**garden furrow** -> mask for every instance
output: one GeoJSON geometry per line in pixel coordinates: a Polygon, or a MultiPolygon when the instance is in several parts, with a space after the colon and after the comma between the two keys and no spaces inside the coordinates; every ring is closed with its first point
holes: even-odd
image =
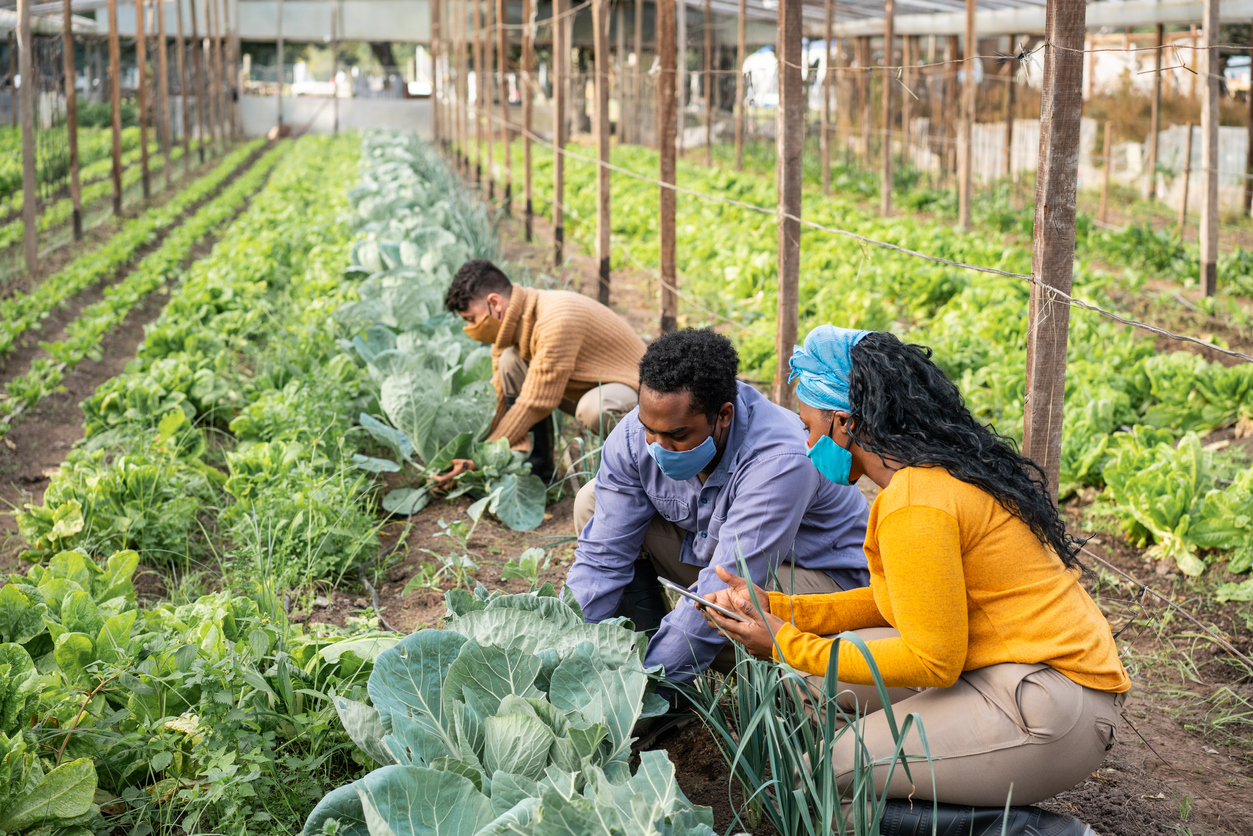
{"type": "Polygon", "coordinates": [[[142,298],[163,285],[177,273],[198,244],[217,233],[238,214],[250,195],[260,187],[286,150],[284,145],[271,150],[233,183],[168,235],[158,249],[144,258],[121,283],[106,289],[103,299],[83,309],[65,328],[66,339],[40,344],[49,356],[35,359],[26,373],[9,381],[0,404],[0,438],[7,433],[16,417],[54,391],[67,372],[85,358],[100,359],[100,346],[103,336],[124,321],[131,310],[142,298]]]}
{"type": "Polygon", "coordinates": [[[126,222],[118,233],[100,248],[77,258],[64,269],[48,278],[28,293],[0,301],[0,356],[7,354],[21,335],[38,324],[55,307],[79,292],[93,285],[131,261],[137,251],[159,233],[177,223],[185,213],[215,191],[229,176],[264,144],[265,140],[257,139],[229,154],[213,171],[190,184],[170,201],[126,222]]]}

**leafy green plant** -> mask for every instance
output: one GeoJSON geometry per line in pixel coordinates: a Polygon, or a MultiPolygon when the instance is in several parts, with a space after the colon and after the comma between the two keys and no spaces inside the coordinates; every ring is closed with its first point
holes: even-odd
{"type": "Polygon", "coordinates": [[[508,560],[500,575],[502,581],[516,578],[525,580],[532,589],[539,585],[538,579],[541,572],[550,568],[551,562],[543,548],[528,548],[522,554],[508,560]]]}

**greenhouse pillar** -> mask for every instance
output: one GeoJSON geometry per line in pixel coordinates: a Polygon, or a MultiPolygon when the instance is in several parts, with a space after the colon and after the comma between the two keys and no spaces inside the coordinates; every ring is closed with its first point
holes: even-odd
{"type": "Polygon", "coordinates": [[[463,34],[465,23],[465,11],[461,0],[449,0],[450,4],[453,50],[454,57],[452,65],[453,79],[453,110],[455,149],[455,157],[458,169],[464,178],[468,171],[468,158],[465,153],[466,129],[464,114],[462,89],[465,76],[464,55],[465,48],[463,34]]]}
{"type": "MultiPolygon", "coordinates": [[[[284,0],[277,0],[276,19],[276,47],[277,119],[278,135],[281,139],[283,131],[283,92],[284,70],[284,47],[283,24],[284,0]]],[[[203,149],[203,122],[204,114],[203,109],[200,114],[201,118],[201,137],[203,149]]],[[[195,0],[190,0],[193,11],[193,29],[195,26],[195,0]]],[[[198,74],[197,86],[200,87],[198,74]]]]}
{"type": "MultiPolygon", "coordinates": [[[[487,0],[471,0],[473,11],[473,24],[475,43],[474,68],[475,79],[474,102],[475,131],[477,148],[476,153],[476,182],[481,186],[483,181],[485,153],[484,144],[484,131],[491,129],[483,124],[483,106],[486,85],[485,76],[483,29],[485,22],[481,3],[487,0]]],[[[490,190],[490,133],[488,133],[486,154],[487,174],[490,190]]]]}
{"type": "Polygon", "coordinates": [[[1103,224],[1108,223],[1108,201],[1111,170],[1113,162],[1112,155],[1112,121],[1106,120],[1104,127],[1104,152],[1101,196],[1098,211],[1098,220],[1103,224]]]}
{"type": "Polygon", "coordinates": [[[566,102],[566,75],[565,68],[569,53],[569,46],[566,40],[565,11],[566,0],[553,0],[552,34],[553,42],[552,76],[553,106],[553,189],[554,266],[559,269],[563,262],[564,214],[564,153],[566,122],[565,116],[566,102]]]}
{"type": "Polygon", "coordinates": [[[633,34],[634,62],[632,76],[632,103],[633,123],[630,129],[630,134],[633,142],[637,144],[643,144],[643,109],[642,100],[643,92],[641,71],[643,58],[643,42],[642,38],[644,18],[643,14],[644,4],[643,0],[634,0],[634,29],[633,34]]]}
{"type": "Polygon", "coordinates": [[[743,171],[743,152],[745,121],[745,87],[743,67],[746,57],[746,0],[739,0],[737,23],[736,95],[735,108],[735,141],[736,167],[737,171],[743,171]]]}
{"type": "Polygon", "coordinates": [[[136,38],[135,45],[138,83],[137,94],[137,103],[140,132],[140,154],[142,191],[145,201],[151,197],[150,177],[148,151],[148,128],[149,118],[147,104],[147,92],[146,19],[146,10],[143,0],[137,0],[134,7],[136,23],[136,38]]]}
{"type": "Polygon", "coordinates": [[[1220,86],[1222,75],[1218,45],[1221,43],[1219,29],[1219,0],[1205,0],[1203,10],[1203,29],[1204,47],[1201,66],[1205,84],[1203,92],[1201,120],[1202,132],[1202,200],[1199,230],[1201,282],[1206,296],[1214,296],[1217,291],[1217,263],[1219,208],[1219,156],[1220,86]]]}
{"type": "Polygon", "coordinates": [[[858,90],[862,139],[861,160],[863,168],[869,169],[870,158],[872,110],[870,101],[872,81],[869,72],[871,57],[870,37],[858,37],[857,46],[858,78],[858,90]]]}
{"type": "Polygon", "coordinates": [[[713,88],[714,84],[713,69],[713,24],[711,0],[704,0],[704,36],[703,40],[704,64],[704,100],[706,129],[705,148],[705,165],[712,167],[712,142],[714,107],[713,100],[713,88]]]}
{"type": "Polygon", "coordinates": [[[825,64],[822,89],[820,144],[822,179],[822,189],[825,196],[830,196],[830,142],[831,88],[833,77],[832,42],[833,36],[833,10],[834,0],[824,0],[824,34],[825,64]]]}
{"type": "MultiPolygon", "coordinates": [[[[1164,26],[1158,23],[1156,30],[1153,83],[1148,144],[1148,155],[1147,168],[1149,181],[1147,194],[1150,202],[1155,201],[1157,196],[1157,180],[1156,171],[1159,152],[1158,144],[1160,128],[1162,78],[1162,55],[1164,44],[1164,26]]],[[[1248,96],[1253,104],[1253,88],[1248,96]]]]}
{"type": "Polygon", "coordinates": [[[978,0],[965,0],[966,19],[965,24],[964,55],[963,114],[959,146],[959,200],[958,225],[968,229],[971,225],[971,209],[973,186],[973,128],[976,112],[976,85],[977,43],[975,21],[978,0]]]}
{"type": "Polygon", "coordinates": [[[182,127],[181,136],[184,152],[184,178],[190,173],[191,158],[190,145],[190,93],[187,76],[182,5],[181,0],[175,0],[176,22],[177,33],[176,60],[179,83],[179,90],[182,112],[182,127]]]}
{"type": "Polygon", "coordinates": [[[112,167],[111,171],[113,186],[113,214],[120,216],[122,212],[121,157],[120,73],[120,44],[117,32],[117,17],[116,0],[107,0],[109,51],[109,68],[112,140],[112,167]]]}
{"type": "Polygon", "coordinates": [[[71,0],[63,0],[63,49],[65,69],[66,128],[69,159],[73,239],[77,241],[82,239],[82,214],[78,143],[76,75],[72,23],[71,0]]]}
{"type": "Polygon", "coordinates": [[[1057,501],[1069,317],[1069,306],[1050,291],[1071,292],[1074,261],[1076,200],[1082,97],[1083,57],[1086,6],[1084,0],[1050,0],[1046,6],[1040,139],[1035,202],[1032,266],[1033,282],[1030,295],[1026,371],[1023,453],[1043,468],[1050,494],[1057,501]]]}
{"type": "Polygon", "coordinates": [[[17,10],[18,18],[17,43],[20,79],[19,100],[21,131],[23,201],[22,210],[25,263],[28,272],[33,278],[38,268],[37,220],[35,124],[34,120],[35,88],[33,69],[33,43],[30,16],[30,0],[18,0],[17,10]]]}
{"type": "Polygon", "coordinates": [[[609,69],[610,59],[608,43],[609,0],[592,0],[594,50],[595,94],[594,106],[595,134],[598,161],[596,174],[597,214],[596,227],[597,231],[596,254],[598,266],[598,300],[605,305],[609,305],[610,293],[610,206],[611,202],[609,160],[610,156],[609,117],[609,69]]]}
{"type": "Polygon", "coordinates": [[[618,118],[613,128],[619,145],[626,141],[625,117],[627,113],[626,55],[625,46],[625,28],[626,20],[624,4],[619,4],[616,15],[617,24],[615,29],[617,71],[615,77],[615,90],[618,100],[618,118]]]}
{"type": "Polygon", "coordinates": [[[1187,221],[1190,180],[1194,128],[1193,123],[1188,122],[1186,126],[1185,148],[1184,152],[1181,197],[1178,212],[1178,234],[1182,241],[1187,221]]]}
{"type": "Polygon", "coordinates": [[[500,99],[502,151],[504,166],[504,184],[503,189],[504,209],[507,215],[511,213],[512,189],[512,158],[509,125],[509,98],[507,78],[508,55],[507,50],[507,20],[505,0],[497,0],[496,7],[497,54],[496,59],[496,87],[500,99]]]}
{"type": "Polygon", "coordinates": [[[172,186],[171,140],[170,133],[171,126],[169,106],[168,75],[168,59],[165,24],[165,0],[156,0],[155,7],[158,35],[158,68],[159,134],[164,160],[164,170],[167,189],[172,186]]]}
{"type": "Polygon", "coordinates": [[[485,163],[489,202],[495,201],[496,171],[494,162],[495,152],[494,146],[497,126],[493,123],[492,110],[494,98],[494,44],[489,33],[494,24],[494,7],[490,0],[483,0],[483,27],[480,35],[483,46],[482,102],[485,138],[485,163]]]}
{"type": "MultiPolygon", "coordinates": [[[[202,59],[202,44],[199,35],[195,0],[191,0],[188,4],[190,12],[190,58],[193,70],[196,113],[196,126],[198,157],[201,164],[205,162],[205,109],[203,92],[204,86],[202,59]]],[[[281,0],[279,0],[280,10],[279,14],[280,32],[280,58],[281,54],[281,0]]],[[[281,89],[280,92],[280,124],[281,128],[281,89]]]]}
{"type": "MultiPolygon", "coordinates": [[[[1251,78],[1250,89],[1246,92],[1247,104],[1246,133],[1246,165],[1242,206],[1244,214],[1248,216],[1253,208],[1253,78],[1251,78]]],[[[1253,60],[1253,50],[1251,50],[1251,60],[1253,60]]],[[[1160,49],[1157,51],[1160,57],[1160,49]]]]}
{"type": "Polygon", "coordinates": [[[657,0],[655,25],[656,51],[658,63],[656,119],[659,154],[659,178],[662,183],[659,190],[660,330],[663,335],[677,330],[677,286],[675,217],[676,213],[676,194],[672,187],[676,181],[676,147],[677,121],[676,96],[677,60],[676,49],[676,0],[657,0]]]}
{"type": "Polygon", "coordinates": [[[911,126],[914,94],[913,87],[912,67],[917,55],[917,36],[905,36],[902,40],[902,109],[901,113],[902,139],[901,166],[905,169],[911,168],[912,124],[911,126]]]}
{"type": "Polygon", "coordinates": [[[893,91],[891,62],[894,40],[894,0],[885,0],[884,21],[884,32],[882,110],[883,133],[881,155],[880,213],[886,218],[891,212],[892,170],[892,107],[893,91]]]}
{"type": "MultiPolygon", "coordinates": [[[[1005,61],[1006,87],[1004,113],[1005,130],[1003,151],[1004,157],[1003,174],[1008,179],[1012,179],[1013,170],[1012,159],[1014,107],[1016,89],[1015,60],[1011,58],[1005,61]]],[[[1016,53],[1015,38],[1012,33],[1009,37],[1009,44],[1008,51],[1011,56],[1016,53]]]]}
{"type": "Polygon", "coordinates": [[[532,0],[523,0],[522,6],[523,26],[521,64],[522,128],[524,178],[524,217],[525,239],[528,243],[532,241],[533,233],[532,149],[531,142],[532,128],[532,79],[533,47],[532,0]]]}
{"type": "Polygon", "coordinates": [[[332,116],[333,124],[332,135],[337,137],[339,133],[339,111],[338,78],[339,69],[338,62],[339,38],[339,0],[332,0],[330,26],[331,32],[332,70],[331,78],[332,88],[332,116]]]}
{"type": "Polygon", "coordinates": [[[221,49],[223,58],[222,83],[222,96],[226,118],[227,136],[234,140],[238,134],[235,94],[235,85],[238,77],[237,66],[238,55],[235,49],[231,31],[230,0],[221,0],[221,49]]]}
{"type": "Polygon", "coordinates": [[[216,121],[217,137],[221,151],[225,151],[228,136],[227,129],[228,123],[226,113],[223,49],[223,24],[220,0],[207,0],[207,5],[211,6],[211,18],[212,22],[211,49],[214,71],[213,98],[217,115],[216,121]]]}
{"type": "MultiPolygon", "coordinates": [[[[430,54],[432,65],[432,91],[431,95],[432,109],[432,135],[435,142],[443,145],[441,110],[441,95],[443,91],[440,75],[440,66],[439,59],[441,43],[441,6],[442,0],[431,0],[430,9],[431,42],[430,47],[430,54]]],[[[332,12],[331,30],[334,34],[334,16],[332,12]]]]}
{"type": "Polygon", "coordinates": [[[687,52],[687,27],[686,0],[678,0],[676,7],[676,98],[677,119],[676,138],[678,144],[678,153],[681,158],[686,151],[682,140],[685,126],[685,111],[689,83],[686,72],[687,52]]]}
{"type": "Polygon", "coordinates": [[[802,160],[807,92],[802,76],[802,0],[780,0],[777,29],[777,43],[779,90],[776,136],[777,231],[778,237],[778,281],[776,346],[777,364],[772,394],[775,402],[789,409],[796,407],[793,390],[788,382],[790,357],[797,338],[801,203],[802,199],[802,160]]]}
{"type": "Polygon", "coordinates": [[[16,87],[15,80],[18,74],[17,63],[16,32],[10,31],[8,35],[9,59],[8,75],[6,80],[11,94],[10,102],[11,128],[18,129],[18,107],[14,106],[16,87]]]}

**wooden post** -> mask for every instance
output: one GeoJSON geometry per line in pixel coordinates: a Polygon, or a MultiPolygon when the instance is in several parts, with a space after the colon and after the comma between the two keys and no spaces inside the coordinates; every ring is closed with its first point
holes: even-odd
{"type": "Polygon", "coordinates": [[[971,208],[973,188],[973,128],[976,106],[976,82],[977,42],[975,22],[977,0],[965,0],[966,19],[963,68],[964,72],[964,104],[959,147],[959,202],[958,225],[968,229],[971,225],[971,208]]]}
{"type": "MultiPolygon", "coordinates": [[[[283,22],[284,0],[277,0],[277,21],[276,44],[277,78],[277,120],[278,134],[281,138],[284,122],[283,106],[284,58],[284,39],[283,22]]],[[[190,0],[193,8],[196,0],[190,0]]],[[[193,26],[194,24],[194,12],[193,14],[193,26]]]]}
{"type": "Polygon", "coordinates": [[[160,137],[164,159],[164,170],[167,189],[172,186],[172,173],[169,100],[168,91],[168,61],[165,26],[165,16],[164,9],[166,0],[156,0],[155,5],[158,33],[158,89],[160,137]]]}
{"type": "Polygon", "coordinates": [[[630,132],[631,140],[637,144],[643,144],[643,119],[644,111],[642,103],[643,90],[642,77],[643,48],[644,0],[634,0],[634,20],[633,45],[635,58],[632,76],[632,110],[634,117],[630,132]]]}
{"type": "Polygon", "coordinates": [[[917,36],[905,36],[903,40],[902,73],[902,84],[904,89],[902,95],[902,145],[901,164],[903,168],[908,169],[912,168],[912,125],[914,98],[913,85],[913,65],[917,59],[917,36]]]}
{"type": "Polygon", "coordinates": [[[339,31],[339,23],[340,9],[339,0],[331,0],[331,33],[332,55],[332,100],[333,136],[338,136],[339,130],[338,61],[339,31]]]}
{"type": "MultiPolygon", "coordinates": [[[[483,30],[484,23],[480,6],[480,0],[470,0],[473,12],[474,50],[475,91],[474,108],[476,151],[475,181],[481,188],[483,176],[484,148],[484,135],[483,114],[485,85],[483,30]]],[[[488,178],[490,183],[490,156],[487,156],[488,178]]],[[[490,133],[488,139],[488,154],[490,155],[490,133]]]]}
{"type": "Polygon", "coordinates": [[[1206,296],[1216,296],[1219,208],[1219,101],[1222,76],[1218,46],[1221,42],[1219,34],[1219,0],[1203,0],[1203,30],[1204,46],[1201,69],[1205,83],[1202,99],[1201,127],[1202,133],[1202,199],[1199,228],[1200,258],[1200,280],[1206,296]]]}
{"type": "Polygon", "coordinates": [[[870,63],[871,59],[870,37],[864,36],[857,39],[858,58],[858,89],[862,140],[861,159],[863,168],[869,168],[870,156],[872,110],[870,97],[871,93],[870,63]]]}
{"type": "Polygon", "coordinates": [[[943,104],[943,112],[942,129],[944,133],[944,172],[946,180],[956,174],[957,158],[958,125],[960,110],[958,103],[958,66],[960,59],[959,46],[959,36],[951,35],[947,38],[945,57],[947,63],[943,104]]]}
{"type": "Polygon", "coordinates": [[[566,67],[570,48],[566,38],[567,28],[565,24],[566,0],[553,0],[553,64],[552,68],[554,167],[553,184],[554,267],[559,268],[563,265],[564,213],[564,148],[566,137],[566,67]]]}
{"type": "Polygon", "coordinates": [[[1050,294],[1049,287],[1069,294],[1073,277],[1076,199],[1082,95],[1084,28],[1086,10],[1084,0],[1047,0],[1045,23],[1040,144],[1035,202],[1032,272],[1039,283],[1031,286],[1027,351],[1023,452],[1044,470],[1048,490],[1055,502],[1058,487],[1069,315],[1069,305],[1050,294]]]}
{"type": "MultiPolygon", "coordinates": [[[[191,35],[191,62],[193,66],[196,107],[196,119],[199,161],[202,165],[205,160],[205,146],[206,118],[204,94],[203,41],[199,38],[196,5],[196,0],[189,0],[191,35]]],[[[282,53],[281,30],[282,0],[278,0],[279,6],[279,49],[278,53],[280,65],[282,53]]],[[[279,125],[281,129],[281,84],[279,94],[279,125]]]]}
{"type": "Polygon", "coordinates": [[[33,42],[30,15],[30,0],[18,0],[17,7],[18,22],[17,33],[17,45],[21,85],[19,93],[21,132],[23,201],[22,211],[24,251],[27,272],[33,277],[38,270],[36,167],[35,126],[34,122],[35,88],[33,65],[33,42]]]}
{"type": "Polygon", "coordinates": [[[599,279],[598,290],[598,300],[605,305],[609,305],[611,240],[610,211],[611,194],[610,173],[607,167],[610,158],[609,93],[609,69],[610,59],[608,43],[609,0],[592,0],[594,51],[595,92],[594,113],[598,164],[597,169],[597,238],[596,253],[599,279]]]}
{"type": "Polygon", "coordinates": [[[206,0],[206,17],[209,34],[211,77],[213,81],[211,92],[211,101],[214,113],[214,133],[220,152],[224,152],[226,145],[226,126],[224,94],[222,48],[222,32],[219,0],[206,0]]]}
{"type": "MultiPolygon", "coordinates": [[[[656,125],[658,130],[659,162],[659,178],[663,184],[659,189],[660,333],[665,334],[677,331],[676,204],[676,194],[672,187],[676,181],[676,146],[677,124],[676,93],[677,66],[676,43],[676,0],[656,0],[656,49],[658,60],[656,125]]],[[[742,94],[737,101],[742,116],[742,94]]],[[[740,25],[742,33],[744,17],[741,10],[740,25]]],[[[737,158],[743,146],[737,143],[737,158]]]]}
{"type": "Polygon", "coordinates": [[[776,53],[779,57],[779,102],[776,131],[776,180],[778,196],[777,218],[778,240],[778,278],[776,347],[777,363],[772,395],[775,402],[789,410],[796,406],[794,391],[788,382],[790,357],[797,338],[799,297],[798,293],[800,258],[800,219],[802,204],[802,158],[807,91],[802,80],[802,0],[779,0],[776,53]]]}
{"type": "Polygon", "coordinates": [[[615,37],[617,70],[614,82],[615,91],[618,101],[618,119],[614,126],[617,144],[621,145],[625,142],[626,130],[625,126],[627,113],[626,104],[627,99],[626,90],[626,82],[627,76],[626,67],[625,32],[626,19],[624,3],[619,3],[616,15],[617,21],[615,37]]]}
{"type": "Polygon", "coordinates": [[[687,75],[687,13],[686,0],[679,0],[676,4],[676,39],[677,61],[676,70],[677,74],[676,89],[677,126],[678,155],[682,157],[686,154],[682,136],[686,126],[686,106],[690,85],[687,75]]]}
{"type": "Polygon", "coordinates": [[[485,162],[489,201],[495,201],[496,176],[494,159],[496,127],[491,117],[494,95],[494,81],[493,62],[494,45],[488,31],[493,25],[494,7],[490,0],[483,0],[483,27],[480,33],[483,46],[482,110],[484,121],[485,147],[485,162]]]}
{"type": "Polygon", "coordinates": [[[151,198],[150,178],[148,154],[148,130],[147,85],[146,28],[144,0],[136,0],[134,8],[136,23],[136,56],[138,83],[137,104],[140,132],[142,193],[145,200],[151,198]]]}
{"type": "Polygon", "coordinates": [[[883,133],[881,155],[881,183],[880,206],[881,215],[887,218],[891,213],[892,165],[892,101],[893,81],[891,68],[894,37],[894,0],[885,0],[884,21],[884,35],[882,109],[883,133]]]}
{"type": "Polygon", "coordinates": [[[78,143],[76,75],[72,23],[71,0],[63,0],[63,47],[65,70],[66,126],[70,173],[70,186],[72,206],[72,221],[73,237],[75,241],[82,240],[82,215],[78,143]]]}
{"type": "Polygon", "coordinates": [[[112,141],[113,214],[118,216],[122,214],[121,156],[120,73],[120,44],[117,29],[117,19],[116,0],[107,0],[107,9],[109,36],[109,65],[112,141]]]}
{"type": "Polygon", "coordinates": [[[823,82],[823,96],[821,114],[820,148],[822,175],[822,189],[825,196],[830,196],[830,164],[831,160],[830,137],[831,90],[834,74],[834,67],[832,46],[833,34],[833,12],[834,0],[824,0],[824,45],[826,61],[823,82]]]}
{"type": "Polygon", "coordinates": [[[1098,213],[1098,220],[1102,223],[1107,223],[1109,185],[1112,166],[1112,122],[1107,120],[1104,127],[1104,168],[1102,182],[1102,189],[1098,213]]]}
{"type": "Polygon", "coordinates": [[[712,92],[714,83],[712,54],[713,50],[713,22],[711,0],[704,0],[704,40],[703,44],[704,60],[704,104],[706,115],[706,134],[705,165],[712,167],[713,98],[712,92]]]}
{"type": "Polygon", "coordinates": [[[1186,127],[1186,132],[1184,158],[1182,193],[1178,213],[1178,225],[1180,238],[1182,239],[1187,220],[1189,188],[1190,184],[1193,133],[1194,129],[1193,123],[1189,122],[1186,127]]]}
{"type": "Polygon", "coordinates": [[[230,7],[232,0],[221,0],[221,46],[224,62],[222,74],[222,97],[224,105],[227,136],[233,140],[238,134],[237,115],[237,106],[235,93],[238,76],[238,54],[231,27],[230,7]]]}
{"type": "Polygon", "coordinates": [[[521,79],[522,98],[524,187],[524,215],[525,241],[531,242],[533,234],[532,145],[531,147],[532,121],[532,102],[533,94],[532,85],[533,43],[532,0],[522,0],[523,29],[521,79]]]}
{"type": "Polygon", "coordinates": [[[745,87],[743,66],[747,56],[746,49],[746,0],[739,0],[739,6],[737,20],[736,96],[735,109],[735,125],[736,167],[737,171],[743,171],[743,156],[745,109],[745,87]]]}
{"type": "Polygon", "coordinates": [[[176,61],[179,78],[179,89],[182,111],[182,128],[181,135],[184,151],[184,177],[189,176],[191,163],[190,136],[191,115],[190,92],[187,73],[186,62],[182,5],[182,0],[175,0],[177,36],[176,61]]]}
{"type": "Polygon", "coordinates": [[[506,214],[511,214],[512,184],[511,149],[509,131],[509,101],[506,69],[508,65],[507,42],[507,20],[505,0],[496,0],[496,28],[497,34],[496,85],[500,99],[501,122],[500,127],[504,165],[504,185],[503,189],[504,207],[506,214]]]}
{"type": "Polygon", "coordinates": [[[18,75],[17,60],[17,49],[16,32],[10,31],[8,35],[9,59],[7,82],[10,92],[11,127],[15,129],[18,127],[18,93],[16,85],[16,79],[18,75]]]}
{"type": "MultiPolygon", "coordinates": [[[[1248,108],[1246,122],[1246,166],[1242,207],[1245,215],[1248,215],[1253,207],[1253,77],[1251,77],[1251,85],[1246,94],[1248,108]]],[[[1250,51],[1252,62],[1253,60],[1253,47],[1250,51]]],[[[1160,48],[1157,52],[1160,60],[1160,48]]]]}
{"type": "MultiPolygon", "coordinates": [[[[1003,173],[1007,179],[1012,180],[1013,172],[1013,146],[1014,110],[1016,87],[1016,68],[1017,62],[1012,58],[1005,62],[1006,88],[1004,115],[1005,128],[1004,139],[1004,162],[1003,173]]],[[[1016,54],[1015,34],[1010,34],[1009,39],[1009,54],[1016,54]]]]}
{"type": "MultiPolygon", "coordinates": [[[[1157,199],[1157,175],[1156,170],[1159,156],[1158,137],[1160,130],[1161,95],[1162,87],[1162,56],[1164,44],[1164,26],[1159,23],[1156,27],[1156,47],[1154,54],[1153,90],[1151,103],[1150,124],[1148,142],[1148,199],[1151,203],[1157,199]]],[[[1253,109],[1253,88],[1249,95],[1251,105],[1253,109]]],[[[1253,116],[1251,116],[1250,130],[1253,137],[1253,116]]],[[[1253,157],[1249,158],[1253,166],[1253,157]]],[[[1246,205],[1248,192],[1246,190],[1246,205]]]]}
{"type": "MultiPolygon", "coordinates": [[[[442,0],[430,0],[430,18],[431,34],[430,55],[432,63],[432,134],[434,142],[442,144],[443,137],[441,133],[441,114],[443,86],[440,74],[441,10],[442,0]]],[[[335,23],[332,19],[332,31],[335,23]]]]}

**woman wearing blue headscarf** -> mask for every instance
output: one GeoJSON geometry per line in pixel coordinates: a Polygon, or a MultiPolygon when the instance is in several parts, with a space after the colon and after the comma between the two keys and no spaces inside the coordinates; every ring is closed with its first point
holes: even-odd
{"type": "MultiPolygon", "coordinates": [[[[796,347],[791,365],[814,466],[833,483],[850,484],[865,475],[881,488],[870,513],[865,550],[871,574],[870,587],[829,595],[792,596],[755,590],[758,600],[769,600],[769,613],[756,612],[744,580],[720,572],[729,589],[706,597],[749,615],[751,623],[732,622],[706,607],[706,617],[757,657],[778,658],[814,677],[825,675],[834,635],[850,629],[862,636],[898,708],[921,716],[935,777],[923,775],[913,784],[899,768],[885,789],[890,801],[879,829],[886,836],[938,833],[983,836],[1083,836],[1092,832],[1082,822],[1033,807],[1013,807],[1006,819],[1005,803],[1034,804],[1072,787],[1099,766],[1110,746],[1129,680],[1120,662],[1108,623],[1079,582],[1078,544],[1067,533],[1039,466],[1018,454],[1008,441],[974,419],[955,387],[930,359],[930,349],[903,344],[894,335],[822,325],[796,347]]],[[[879,792],[884,792],[894,742],[881,706],[861,702],[867,712],[863,739],[871,756],[885,761],[875,772],[879,792]]],[[[870,666],[851,642],[838,646],[838,678],[853,688],[875,684],[870,666]]],[[[848,765],[840,786],[851,782],[855,757],[851,734],[835,743],[834,762],[848,765]]],[[[916,735],[910,735],[904,753],[925,757],[916,735]]]]}

